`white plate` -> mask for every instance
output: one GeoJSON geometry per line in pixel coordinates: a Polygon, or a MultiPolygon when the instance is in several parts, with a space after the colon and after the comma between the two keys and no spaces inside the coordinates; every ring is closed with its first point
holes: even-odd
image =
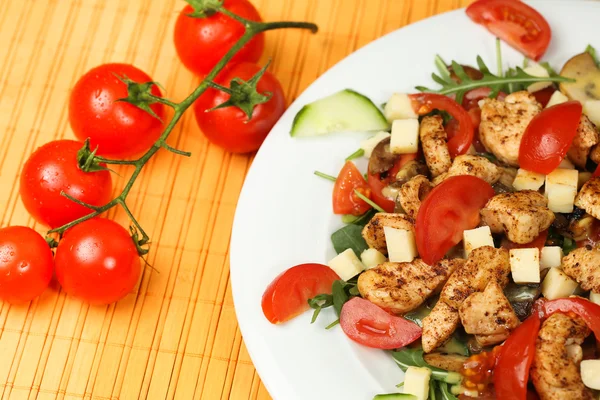
{"type": "MultiPolygon", "coordinates": [[[[368,96],[377,104],[385,102],[393,92],[414,92],[414,85],[433,85],[429,76],[434,70],[433,58],[437,52],[447,61],[454,59],[461,63],[474,65],[476,55],[481,55],[491,69],[496,70],[494,37],[469,20],[462,9],[430,18],[386,35],[354,53],[333,67],[310,86],[287,111],[275,127],[260,150],[247,177],[236,212],[231,245],[231,275],[236,311],[243,337],[252,359],[270,394],[277,400],[310,400],[324,399],[371,400],[374,394],[392,392],[402,379],[402,372],[385,352],[362,347],[347,339],[339,327],[327,331],[323,328],[336,318],[331,310],[323,311],[314,325],[310,324],[310,312],[281,326],[271,325],[263,316],[260,305],[263,292],[276,275],[294,265],[307,262],[327,262],[334,253],[329,239],[330,235],[342,222],[332,214],[331,199],[332,183],[312,175],[316,169],[336,176],[343,164],[344,158],[356,150],[363,134],[340,134],[317,138],[291,139],[289,133],[294,116],[305,104],[345,88],[352,88],[368,96]]],[[[600,48],[597,28],[600,2],[536,1],[531,4],[546,17],[553,29],[553,40],[545,57],[552,65],[561,66],[571,56],[584,50],[588,42],[600,48]]],[[[505,66],[522,64],[523,57],[503,44],[505,66]]]]}

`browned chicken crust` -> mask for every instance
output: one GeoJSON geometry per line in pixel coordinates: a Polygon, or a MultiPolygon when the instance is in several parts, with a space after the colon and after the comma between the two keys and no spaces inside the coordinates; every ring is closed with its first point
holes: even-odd
{"type": "Polygon", "coordinates": [[[582,114],[577,133],[567,154],[568,158],[577,166],[584,169],[586,165],[591,148],[600,141],[599,135],[596,127],[595,126],[586,115],[582,114]]]}
{"type": "Polygon", "coordinates": [[[423,199],[426,197],[433,187],[427,178],[422,175],[417,175],[404,184],[401,188],[398,195],[398,201],[408,216],[414,220],[416,219],[419,210],[423,199]]]}
{"type": "Polygon", "coordinates": [[[388,254],[384,230],[384,226],[411,231],[414,233],[414,227],[410,218],[406,214],[390,213],[376,213],[373,217],[363,228],[362,235],[369,247],[377,250],[386,256],[388,254]]]}
{"type": "Polygon", "coordinates": [[[456,156],[453,162],[447,173],[439,176],[434,182],[435,185],[452,176],[468,175],[477,177],[491,184],[496,183],[500,178],[502,174],[502,169],[484,157],[468,154],[456,156]]]}
{"type": "Polygon", "coordinates": [[[574,203],[577,207],[581,208],[594,217],[600,220],[600,177],[594,177],[584,184],[580,191],[576,197],[574,203]]]}
{"type": "Polygon", "coordinates": [[[582,247],[572,251],[562,259],[562,268],[565,273],[580,284],[581,288],[586,291],[600,292],[600,249],[593,248],[582,247]]]}
{"type": "Polygon", "coordinates": [[[424,156],[428,167],[433,177],[436,177],[448,171],[452,163],[447,144],[447,135],[443,125],[443,120],[439,115],[424,117],[420,125],[420,137],[424,156]]]}

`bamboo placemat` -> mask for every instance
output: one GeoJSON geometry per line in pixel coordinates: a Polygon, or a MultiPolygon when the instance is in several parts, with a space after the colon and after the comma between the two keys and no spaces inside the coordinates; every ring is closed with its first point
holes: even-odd
{"type": "MultiPolygon", "coordinates": [[[[270,399],[253,367],[236,322],[229,281],[229,241],[235,206],[252,156],[229,154],[206,142],[189,112],[170,139],[171,145],[194,153],[190,160],[162,151],[148,166],[129,197],[133,211],[153,239],[149,262],[158,272],[146,268],[137,291],[115,305],[93,308],[61,292],[56,283],[31,305],[15,306],[0,303],[0,393],[2,399],[140,399],[270,399]]],[[[169,97],[181,101],[199,82],[178,62],[172,41],[173,24],[184,2],[175,0],[3,0],[0,9],[0,170],[0,203],[1,225],[30,225],[43,232],[26,213],[18,194],[18,178],[22,164],[33,150],[51,140],[73,137],[67,118],[67,104],[70,88],[85,71],[106,61],[133,63],[165,86],[169,97]]],[[[290,102],[324,71],[351,52],[386,33],[423,18],[466,5],[471,0],[253,0],[265,20],[290,19],[316,21],[321,29],[318,35],[289,31],[268,32],[264,59],[273,58],[271,69],[279,78],[290,102]]],[[[119,192],[129,171],[122,168],[113,178],[119,192]]],[[[112,210],[108,215],[124,225],[129,223],[121,210],[112,210]]]]}

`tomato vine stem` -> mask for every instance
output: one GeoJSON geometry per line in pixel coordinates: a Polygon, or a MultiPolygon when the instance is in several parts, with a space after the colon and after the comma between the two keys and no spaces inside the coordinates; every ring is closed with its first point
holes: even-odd
{"type": "MultiPolygon", "coordinates": [[[[289,21],[267,22],[259,22],[248,20],[229,11],[221,5],[217,9],[217,11],[238,21],[245,26],[245,32],[240,38],[202,81],[191,94],[178,104],[162,97],[150,95],[152,101],[166,105],[174,110],[174,114],[159,138],[148,151],[136,160],[112,160],[93,154],[93,159],[95,163],[110,165],[130,165],[136,167],[120,194],[108,203],[99,207],[85,203],[65,194],[65,196],[76,203],[94,211],[87,215],[62,226],[48,231],[48,234],[56,233],[62,235],[69,229],[76,225],[98,216],[118,205],[122,207],[137,231],[141,235],[141,239],[137,240],[137,233],[133,232],[137,248],[141,252],[140,246],[147,244],[150,239],[127,205],[126,200],[134,184],[144,167],[157,152],[162,148],[179,155],[190,157],[191,153],[175,149],[165,142],[185,112],[207,89],[212,87],[232,94],[230,90],[214,82],[217,75],[234,56],[254,37],[260,33],[272,30],[291,28],[306,29],[314,33],[318,32],[318,27],[315,23],[289,21]]],[[[48,242],[54,247],[58,244],[49,237],[48,242]]]]}

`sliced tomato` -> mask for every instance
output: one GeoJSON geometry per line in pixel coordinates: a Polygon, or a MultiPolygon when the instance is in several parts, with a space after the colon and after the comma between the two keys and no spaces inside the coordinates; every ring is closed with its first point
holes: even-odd
{"type": "Polygon", "coordinates": [[[553,171],[565,157],[577,132],[582,112],[582,105],[577,101],[571,101],[555,105],[545,109],[533,118],[526,129],[520,145],[519,158],[520,167],[530,171],[547,174],[553,171]]]}
{"type": "Polygon", "coordinates": [[[545,52],[551,40],[551,29],[548,23],[542,15],[534,9],[521,1],[511,0],[486,0],[473,2],[466,10],[467,15],[475,22],[484,26],[493,34],[530,58],[538,61],[545,52]]]}
{"type": "Polygon", "coordinates": [[[496,395],[498,399],[503,399],[526,400],[528,395],[527,392],[527,387],[529,376],[529,371],[535,355],[535,346],[541,321],[537,314],[533,314],[529,318],[513,331],[500,350],[494,371],[494,384],[496,395]]]}
{"type": "Polygon", "coordinates": [[[262,309],[265,316],[271,323],[276,324],[285,322],[304,312],[309,309],[308,300],[319,294],[331,294],[333,281],[340,279],[338,275],[328,266],[320,264],[311,263],[297,265],[285,271],[274,279],[272,283],[268,286],[262,298],[262,309]]]}
{"type": "Polygon", "coordinates": [[[574,313],[584,320],[589,328],[595,335],[597,340],[600,340],[600,305],[594,303],[586,299],[578,297],[574,297],[570,298],[565,298],[541,302],[541,308],[546,317],[548,317],[557,312],[564,313],[574,313]]]}
{"type": "Polygon", "coordinates": [[[480,221],[480,210],[495,193],[491,185],[478,177],[463,175],[448,178],[432,190],[422,204],[417,215],[415,228],[417,245],[419,253],[424,262],[431,265],[443,258],[450,249],[461,241],[464,230],[476,228],[480,221]]]}
{"type": "Polygon", "coordinates": [[[557,89],[553,86],[549,86],[549,87],[533,92],[532,94],[536,99],[542,106],[544,108],[546,107],[550,100],[550,99],[556,90],[557,89]]]}
{"type": "Polygon", "coordinates": [[[422,331],[420,327],[414,323],[403,318],[392,315],[388,313],[376,305],[367,300],[358,297],[354,297],[343,305],[340,317],[340,325],[345,334],[351,339],[356,342],[369,347],[381,349],[395,349],[403,347],[413,342],[421,337],[422,331]]]}
{"type": "Polygon", "coordinates": [[[334,186],[333,193],[333,210],[335,214],[343,214],[362,215],[372,207],[357,196],[355,190],[359,191],[360,193],[369,198],[371,197],[371,190],[365,179],[356,166],[351,161],[347,161],[339,174],[334,186]]]}
{"type": "Polygon", "coordinates": [[[406,163],[417,158],[417,153],[412,154],[402,154],[395,163],[392,169],[388,171],[385,177],[381,177],[384,175],[379,173],[375,174],[368,174],[367,178],[367,182],[371,190],[371,199],[388,213],[394,212],[395,206],[395,200],[387,197],[383,194],[383,189],[395,180],[395,176],[406,163]]]}
{"type": "Polygon", "coordinates": [[[448,147],[450,154],[453,158],[459,155],[464,154],[468,151],[473,140],[474,132],[474,127],[471,118],[465,109],[460,106],[456,101],[449,97],[443,95],[427,93],[409,95],[413,104],[413,108],[417,114],[422,115],[427,114],[436,109],[448,112],[458,123],[458,128],[451,139],[448,140],[448,147]]]}
{"type": "Polygon", "coordinates": [[[548,233],[548,229],[540,233],[532,242],[525,244],[519,244],[511,241],[507,239],[503,239],[501,247],[502,247],[508,250],[512,249],[523,248],[531,248],[535,247],[541,250],[545,245],[547,239],[548,233]]]}
{"type": "Polygon", "coordinates": [[[600,176],[600,163],[596,168],[592,176],[595,177],[596,177],[600,176]]]}

